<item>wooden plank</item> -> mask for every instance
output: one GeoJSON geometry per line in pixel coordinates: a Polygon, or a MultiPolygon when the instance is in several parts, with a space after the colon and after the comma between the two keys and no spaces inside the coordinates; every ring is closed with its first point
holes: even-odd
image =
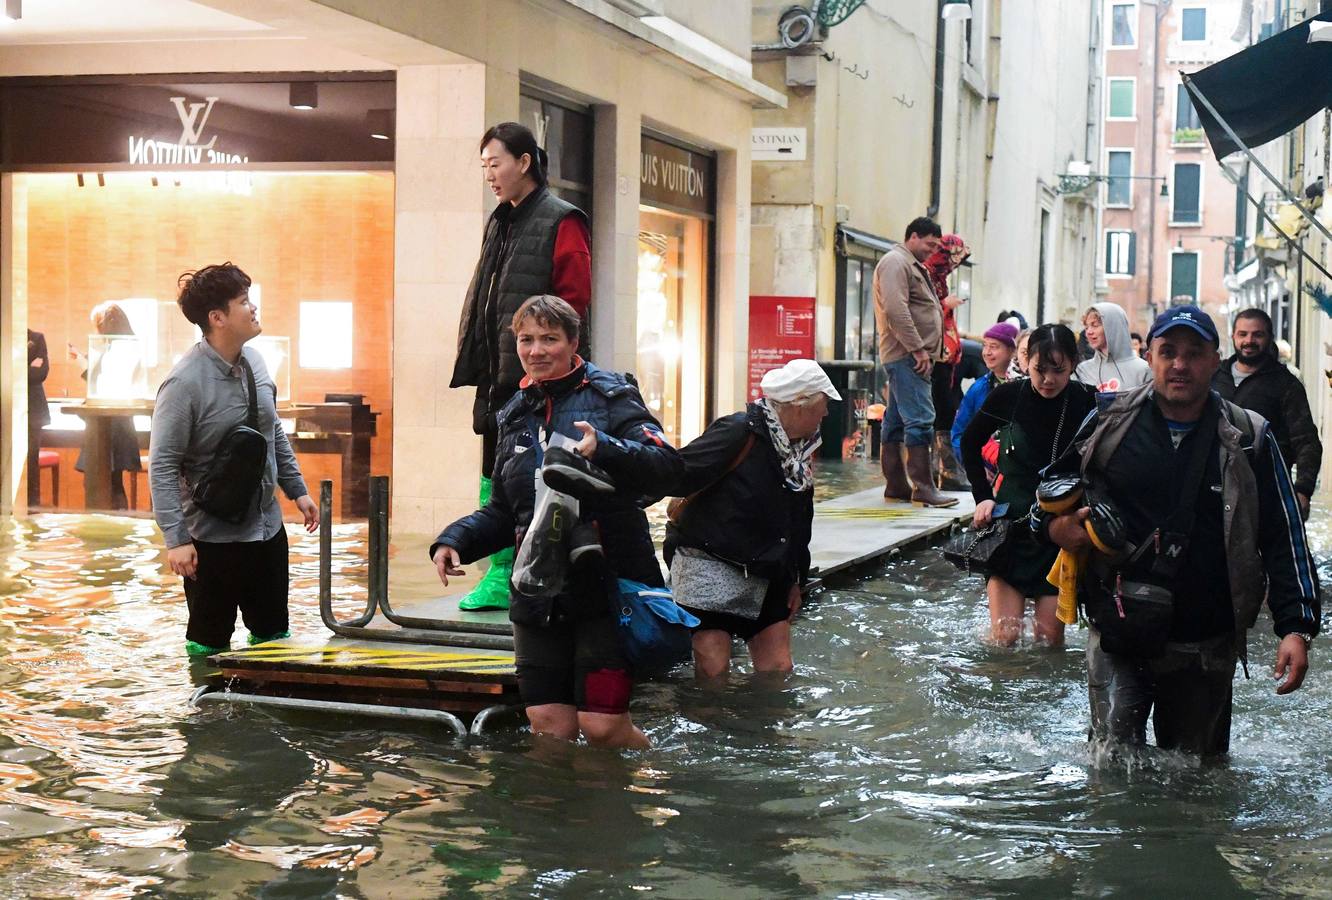
{"type": "Polygon", "coordinates": [[[381,677],[332,673],[313,673],[273,670],[234,669],[222,668],[222,678],[235,679],[246,684],[289,683],[346,687],[377,688],[441,692],[500,694],[504,692],[506,685],[500,682],[488,683],[444,681],[434,679],[381,677]]]}

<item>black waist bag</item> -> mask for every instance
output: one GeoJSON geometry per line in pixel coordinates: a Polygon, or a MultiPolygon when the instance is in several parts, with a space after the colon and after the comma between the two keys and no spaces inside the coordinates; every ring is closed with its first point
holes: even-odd
{"type": "Polygon", "coordinates": [[[267,457],[267,441],[258,428],[257,389],[252,370],[242,354],[239,363],[245,374],[249,397],[246,424],[238,426],[224,437],[208,470],[192,487],[191,495],[195,505],[212,515],[234,525],[242,522],[255,507],[256,496],[260,490],[267,457]]]}
{"type": "Polygon", "coordinates": [[[1143,659],[1157,658],[1164,653],[1171,629],[1174,607],[1173,592],[1168,588],[1145,581],[1124,579],[1117,571],[1104,578],[1090,578],[1084,609],[1088,619],[1101,635],[1101,648],[1107,653],[1143,659]]]}

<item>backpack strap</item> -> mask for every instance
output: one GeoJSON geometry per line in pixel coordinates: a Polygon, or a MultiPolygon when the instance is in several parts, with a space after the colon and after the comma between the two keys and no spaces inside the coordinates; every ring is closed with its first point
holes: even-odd
{"type": "Polygon", "coordinates": [[[683,498],[674,498],[668,503],[667,516],[669,522],[678,525],[687,506],[698,497],[715,486],[738,467],[750,453],[756,441],[756,436],[751,430],[747,435],[743,446],[723,472],[711,482],[697,491],[683,498]]]}
{"type": "Polygon", "coordinates": [[[1269,422],[1258,413],[1243,408],[1232,402],[1221,398],[1220,403],[1222,413],[1228,422],[1242,433],[1242,450],[1252,459],[1263,446],[1269,431],[1269,422]]]}

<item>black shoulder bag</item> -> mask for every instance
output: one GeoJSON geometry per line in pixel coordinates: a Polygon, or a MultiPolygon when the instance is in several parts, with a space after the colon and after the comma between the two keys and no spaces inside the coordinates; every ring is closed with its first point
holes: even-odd
{"type": "Polygon", "coordinates": [[[1169,639],[1174,609],[1173,585],[1188,550],[1195,519],[1195,508],[1203,483],[1209,454],[1214,453],[1218,411],[1215,404],[1209,403],[1196,426],[1191,453],[1183,474],[1179,504],[1162,525],[1158,526],[1122,563],[1093,572],[1087,580],[1084,609],[1089,621],[1100,632],[1102,648],[1109,653],[1143,659],[1153,659],[1163,654],[1169,639]]]}
{"type": "Polygon", "coordinates": [[[260,489],[267,456],[267,441],[259,429],[256,382],[251,367],[242,354],[239,363],[244,372],[248,389],[248,410],[245,424],[238,426],[223,438],[207,471],[193,486],[191,494],[194,504],[211,515],[233,524],[240,524],[255,507],[255,498],[260,489]]]}

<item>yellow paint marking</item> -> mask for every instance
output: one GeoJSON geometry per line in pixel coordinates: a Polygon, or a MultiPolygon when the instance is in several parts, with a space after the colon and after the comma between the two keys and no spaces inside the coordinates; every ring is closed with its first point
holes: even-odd
{"type": "Polygon", "coordinates": [[[262,645],[252,648],[224,653],[222,659],[291,663],[315,666],[363,667],[380,667],[404,669],[446,671],[510,671],[515,664],[512,657],[485,653],[383,650],[374,648],[340,647],[315,648],[262,645]]]}
{"type": "Polygon", "coordinates": [[[835,508],[833,509],[821,509],[816,514],[816,518],[888,519],[896,519],[917,518],[921,517],[921,511],[916,509],[870,508],[835,508]]]}

